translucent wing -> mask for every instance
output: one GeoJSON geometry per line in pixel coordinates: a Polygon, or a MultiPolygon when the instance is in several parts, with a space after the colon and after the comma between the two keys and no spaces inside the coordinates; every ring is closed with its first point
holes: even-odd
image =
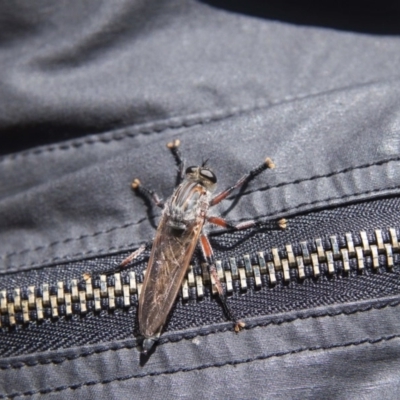
{"type": "Polygon", "coordinates": [[[166,222],[168,216],[164,213],[158,228],[152,249],[139,301],[139,325],[141,333],[144,337],[151,337],[157,334],[161,329],[177,296],[192,256],[204,223],[204,219],[199,218],[183,231],[171,229],[166,222]]]}

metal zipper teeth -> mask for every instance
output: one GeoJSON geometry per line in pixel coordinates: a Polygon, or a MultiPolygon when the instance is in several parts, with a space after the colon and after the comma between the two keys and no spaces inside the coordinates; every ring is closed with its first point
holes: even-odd
{"type": "MultiPolygon", "coordinates": [[[[233,293],[235,285],[244,291],[251,287],[260,288],[264,284],[274,285],[279,281],[287,283],[293,280],[303,280],[307,278],[318,278],[322,273],[330,275],[340,272],[349,273],[351,269],[361,272],[369,265],[376,271],[382,265],[391,270],[394,266],[395,253],[400,253],[400,248],[396,229],[392,228],[384,231],[375,230],[373,235],[363,231],[359,232],[359,236],[355,241],[355,235],[347,232],[344,236],[330,236],[329,240],[318,238],[311,242],[304,241],[294,246],[287,244],[284,249],[274,248],[266,252],[261,251],[257,253],[257,261],[252,260],[248,253],[241,258],[230,258],[225,264],[220,260],[216,260],[216,267],[219,278],[225,282],[227,293],[233,293]]],[[[33,286],[0,291],[0,322],[2,327],[9,327],[48,320],[119,308],[126,308],[136,303],[141,289],[141,278],[133,271],[129,271],[122,278],[120,273],[115,273],[112,280],[105,275],[96,280],[89,279],[85,282],[74,279],[67,283],[61,281],[54,286],[44,283],[38,287],[33,286]]],[[[199,299],[205,295],[205,286],[211,284],[207,265],[203,264],[201,273],[196,273],[192,265],[182,285],[182,298],[187,301],[193,291],[199,299]]],[[[216,293],[215,281],[211,279],[212,293],[216,293]]]]}

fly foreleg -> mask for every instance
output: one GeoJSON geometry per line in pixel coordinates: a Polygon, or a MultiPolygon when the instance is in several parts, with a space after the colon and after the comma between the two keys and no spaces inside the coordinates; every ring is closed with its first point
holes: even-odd
{"type": "Polygon", "coordinates": [[[181,153],[179,150],[180,141],[179,139],[175,139],[174,141],[168,143],[167,146],[171,151],[172,155],[173,155],[175,160],[178,167],[178,171],[177,184],[178,185],[181,183],[184,178],[184,161],[182,157],[181,153]]]}
{"type": "Polygon", "coordinates": [[[228,305],[224,290],[221,283],[216,270],[212,248],[206,234],[202,233],[200,240],[202,250],[208,264],[209,268],[210,274],[214,280],[218,295],[223,307],[225,313],[228,318],[235,323],[235,332],[239,332],[245,325],[244,323],[236,318],[228,305]]]}
{"type": "Polygon", "coordinates": [[[262,172],[267,169],[271,169],[275,168],[275,165],[271,159],[267,158],[263,163],[253,169],[243,176],[232,186],[228,188],[214,197],[210,202],[210,206],[213,206],[219,203],[230,195],[233,191],[249,181],[262,172]]]}
{"type": "Polygon", "coordinates": [[[154,191],[150,189],[143,186],[142,185],[139,179],[135,178],[131,185],[131,186],[138,194],[143,196],[147,199],[151,200],[157,207],[164,208],[164,203],[154,191]]]}

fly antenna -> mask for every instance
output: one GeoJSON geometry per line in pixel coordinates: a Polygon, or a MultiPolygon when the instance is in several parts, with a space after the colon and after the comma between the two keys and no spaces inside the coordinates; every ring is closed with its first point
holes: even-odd
{"type": "Polygon", "coordinates": [[[209,158],[205,159],[207,160],[203,160],[202,165],[202,167],[206,167],[207,163],[209,160],[209,158]]]}

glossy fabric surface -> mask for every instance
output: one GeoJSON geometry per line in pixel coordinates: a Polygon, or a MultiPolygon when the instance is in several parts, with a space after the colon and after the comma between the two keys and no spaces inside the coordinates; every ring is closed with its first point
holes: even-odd
{"type": "MultiPolygon", "coordinates": [[[[4,282],[23,280],[28,272],[69,262],[131,250],[154,237],[155,216],[130,189],[132,179],[138,177],[165,199],[172,193],[176,176],[175,163],[164,145],[177,137],[188,165],[200,165],[206,159],[218,178],[218,193],[269,156],[277,168],[263,173],[243,189],[239,203],[230,198],[219,209],[229,211],[226,217],[233,221],[289,219],[320,210],[332,210],[340,218],[340,207],[400,195],[400,38],[282,22],[225,11],[199,2],[178,0],[174,1],[85,1],[71,7],[70,2],[9,3],[0,5],[0,140],[11,137],[38,144],[32,137],[48,137],[42,146],[31,145],[12,153],[4,151],[0,163],[0,269],[4,282]]],[[[56,350],[22,354],[4,359],[0,373],[0,392],[2,396],[32,395],[91,398],[155,398],[397,398],[399,386],[399,293],[385,296],[380,293],[370,298],[313,307],[298,311],[265,312],[239,336],[233,333],[229,324],[217,323],[183,328],[183,339],[165,341],[146,362],[141,364],[135,341],[119,337],[83,345],[78,341],[56,350]]],[[[291,227],[293,236],[305,241],[317,235],[344,234],[333,215],[331,223],[310,226],[305,223],[291,227]]],[[[397,222],[397,215],[376,212],[356,229],[381,229],[397,222]]],[[[250,238],[248,248],[257,251],[250,238]]]]}

